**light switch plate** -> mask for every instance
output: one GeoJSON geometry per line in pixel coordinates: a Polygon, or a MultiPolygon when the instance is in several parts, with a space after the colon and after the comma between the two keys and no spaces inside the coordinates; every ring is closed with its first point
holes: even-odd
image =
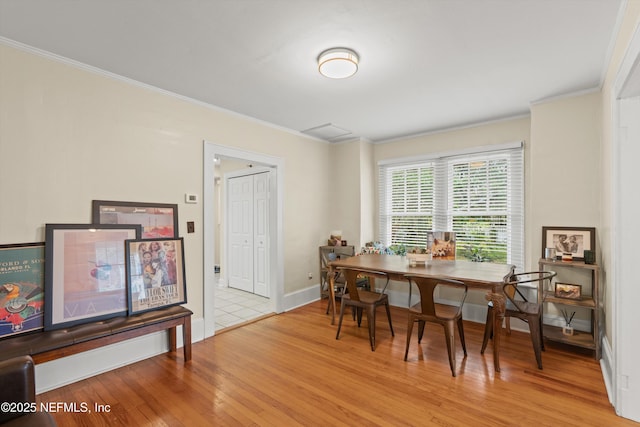
{"type": "Polygon", "coordinates": [[[186,194],[185,195],[185,203],[189,203],[193,204],[198,203],[198,195],[196,194],[192,194],[188,193],[186,194]]]}

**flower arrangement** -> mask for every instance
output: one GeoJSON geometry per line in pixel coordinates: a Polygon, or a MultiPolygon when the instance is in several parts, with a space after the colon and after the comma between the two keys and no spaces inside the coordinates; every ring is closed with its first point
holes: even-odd
{"type": "Polygon", "coordinates": [[[384,246],[381,242],[377,241],[375,242],[370,242],[366,243],[364,247],[361,248],[360,254],[378,254],[399,255],[404,256],[407,252],[405,245],[393,245],[388,247],[384,246]]]}
{"type": "Polygon", "coordinates": [[[361,254],[393,254],[389,247],[382,245],[382,243],[377,241],[378,242],[369,242],[365,244],[365,247],[361,248],[361,254]]]}

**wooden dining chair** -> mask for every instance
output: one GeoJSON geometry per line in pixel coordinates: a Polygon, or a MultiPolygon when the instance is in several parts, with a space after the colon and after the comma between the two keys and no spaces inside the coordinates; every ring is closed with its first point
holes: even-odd
{"type": "MultiPolygon", "coordinates": [[[[321,276],[322,286],[322,292],[329,294],[328,302],[325,314],[329,314],[329,312],[336,300],[340,300],[342,296],[346,291],[346,281],[344,275],[340,269],[333,270],[333,277],[329,277],[329,263],[338,259],[345,259],[355,255],[336,254],[335,252],[321,251],[321,271],[323,272],[321,276]],[[332,300],[328,291],[329,286],[331,286],[331,279],[333,279],[335,300],[332,300]]],[[[357,285],[360,288],[369,289],[369,282],[367,278],[358,278],[357,285]]]]}
{"type": "Polygon", "coordinates": [[[385,308],[392,337],[394,334],[389,305],[388,295],[384,293],[389,282],[389,278],[385,273],[373,271],[342,269],[342,273],[345,278],[347,291],[342,294],[338,327],[335,339],[339,339],[344,313],[346,307],[351,307],[355,308],[358,328],[360,327],[362,318],[363,311],[365,311],[368,325],[369,338],[372,352],[376,350],[375,335],[376,312],[378,307],[384,306],[385,308]],[[382,292],[377,292],[360,288],[357,284],[359,275],[367,277],[372,281],[377,277],[385,279],[386,282],[382,292]]]}
{"type": "MultiPolygon", "coordinates": [[[[555,271],[538,271],[513,274],[503,286],[503,292],[506,298],[505,319],[507,326],[507,335],[512,331],[508,322],[510,318],[517,318],[527,323],[529,328],[533,348],[538,368],[543,370],[541,353],[544,349],[542,318],[542,299],[540,294],[556,275],[555,271]],[[532,292],[536,297],[525,297],[532,292]]],[[[495,313],[493,305],[489,302],[481,353],[483,355],[488,343],[496,331],[493,330],[495,313]]],[[[499,354],[494,354],[494,359],[499,358],[499,354]]]]}
{"type": "Polygon", "coordinates": [[[457,325],[458,331],[465,358],[467,353],[464,335],[462,315],[462,309],[467,293],[467,285],[459,281],[444,278],[424,277],[417,275],[407,275],[408,282],[417,284],[420,295],[420,301],[409,309],[407,337],[404,359],[406,362],[414,323],[418,321],[418,344],[422,341],[426,322],[436,323],[442,325],[444,330],[452,376],[456,377],[455,338],[455,330],[457,325]],[[447,288],[456,290],[447,296],[447,303],[435,301],[435,290],[447,288]]]}

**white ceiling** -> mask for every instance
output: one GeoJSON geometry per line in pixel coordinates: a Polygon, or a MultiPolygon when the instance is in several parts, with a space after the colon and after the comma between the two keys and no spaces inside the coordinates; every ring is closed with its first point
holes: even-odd
{"type": "Polygon", "coordinates": [[[527,114],[531,103],[542,99],[599,87],[617,23],[618,11],[624,0],[97,0],[0,0],[0,37],[30,46],[215,106],[296,131],[300,131],[328,124],[351,133],[341,140],[357,137],[376,142],[405,136],[527,114]],[[317,55],[330,47],[349,47],[360,55],[360,68],[356,76],[341,80],[326,79],[317,72],[317,55]]]}

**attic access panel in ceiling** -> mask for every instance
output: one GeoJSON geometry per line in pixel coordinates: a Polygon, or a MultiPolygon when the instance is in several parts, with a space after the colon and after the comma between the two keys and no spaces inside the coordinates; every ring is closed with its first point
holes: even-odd
{"type": "Polygon", "coordinates": [[[335,142],[344,141],[344,140],[354,138],[351,131],[341,128],[330,123],[314,127],[301,131],[302,133],[331,142],[335,142]]]}

